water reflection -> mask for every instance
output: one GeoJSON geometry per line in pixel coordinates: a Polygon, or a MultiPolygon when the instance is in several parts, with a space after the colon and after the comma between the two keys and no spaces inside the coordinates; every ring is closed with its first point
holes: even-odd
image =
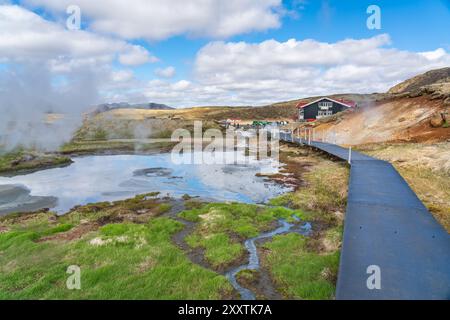
{"type": "Polygon", "coordinates": [[[171,154],[159,154],[155,155],[132,155],[90,156],[74,158],[74,163],[67,167],[45,170],[21,176],[11,177],[0,177],[0,185],[12,184],[24,186],[30,190],[32,196],[49,196],[57,198],[57,205],[52,209],[60,213],[66,212],[75,205],[93,202],[119,200],[141,193],[157,191],[176,197],[186,194],[219,201],[237,201],[249,203],[260,203],[289,190],[289,189],[255,176],[258,172],[275,172],[280,164],[272,159],[254,160],[247,164],[174,164],[171,160],[171,154]]]}

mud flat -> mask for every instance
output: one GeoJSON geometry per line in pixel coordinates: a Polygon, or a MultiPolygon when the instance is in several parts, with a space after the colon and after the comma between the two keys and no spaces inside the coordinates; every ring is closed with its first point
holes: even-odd
{"type": "Polygon", "coordinates": [[[57,198],[50,196],[32,196],[30,190],[25,187],[21,185],[0,185],[0,215],[3,215],[15,212],[26,212],[38,210],[44,208],[50,208],[56,206],[57,198]]]}

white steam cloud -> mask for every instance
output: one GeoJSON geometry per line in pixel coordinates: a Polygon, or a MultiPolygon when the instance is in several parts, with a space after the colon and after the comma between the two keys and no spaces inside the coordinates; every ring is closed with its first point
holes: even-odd
{"type": "Polygon", "coordinates": [[[80,126],[83,112],[97,102],[97,83],[95,74],[88,69],[73,70],[67,74],[55,77],[45,66],[33,64],[10,67],[0,73],[0,145],[2,149],[10,150],[18,146],[31,147],[47,150],[55,150],[63,143],[70,140],[75,130],[80,126]]]}

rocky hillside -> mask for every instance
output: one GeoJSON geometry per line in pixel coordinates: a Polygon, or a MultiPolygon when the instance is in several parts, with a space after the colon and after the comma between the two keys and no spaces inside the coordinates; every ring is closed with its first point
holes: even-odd
{"type": "MultiPolygon", "coordinates": [[[[367,95],[365,100],[358,109],[340,113],[333,116],[319,120],[314,124],[318,138],[324,137],[330,141],[340,144],[357,145],[371,143],[408,141],[413,142],[435,142],[446,141],[450,139],[450,67],[427,72],[405,81],[395,86],[385,94],[367,95]]],[[[291,127],[297,127],[297,123],[291,127]]]]}
{"type": "Polygon", "coordinates": [[[415,97],[423,95],[429,95],[433,99],[443,99],[446,105],[450,105],[450,67],[439,69],[430,71],[407,80],[395,86],[388,91],[388,94],[399,95],[403,95],[411,97],[415,97]]]}
{"type": "Polygon", "coordinates": [[[395,94],[410,92],[414,92],[418,90],[423,87],[440,83],[450,82],[450,67],[439,69],[429,71],[423,74],[421,74],[412,78],[400,83],[389,90],[388,93],[395,94]]]}

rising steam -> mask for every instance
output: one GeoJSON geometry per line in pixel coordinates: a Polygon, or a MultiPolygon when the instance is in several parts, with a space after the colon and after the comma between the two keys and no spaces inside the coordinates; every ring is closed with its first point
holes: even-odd
{"type": "Polygon", "coordinates": [[[97,80],[95,74],[88,69],[81,68],[62,75],[53,75],[46,66],[34,65],[17,65],[0,70],[0,149],[9,150],[19,146],[36,148],[49,151],[55,150],[66,141],[70,140],[75,130],[80,126],[82,119],[82,113],[98,101],[97,80]]]}

